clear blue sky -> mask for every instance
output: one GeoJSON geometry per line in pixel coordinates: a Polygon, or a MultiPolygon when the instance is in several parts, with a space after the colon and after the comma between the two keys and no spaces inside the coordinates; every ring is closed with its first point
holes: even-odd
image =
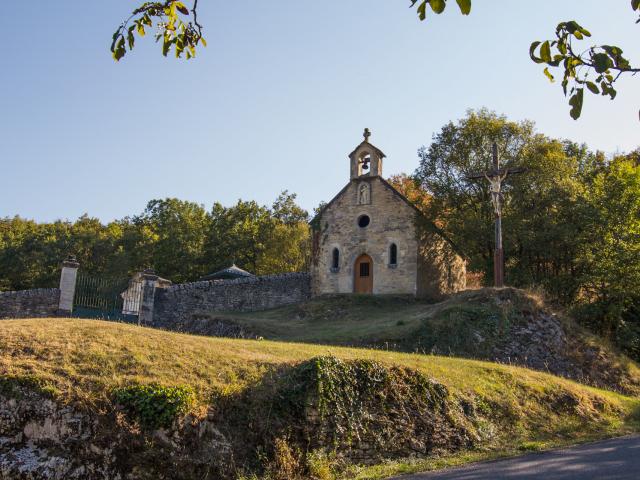
{"type": "Polygon", "coordinates": [[[149,36],[117,65],[107,52],[113,30],[137,2],[119,0],[12,3],[2,27],[0,87],[0,216],[20,216],[45,221],[61,218],[74,219],[85,212],[106,221],[141,212],[149,199],[171,196],[211,206],[214,201],[231,204],[241,197],[269,205],[281,190],[297,191],[299,201],[307,210],[332,197],[348,180],[348,153],[360,140],[364,126],[373,130],[372,141],[387,154],[384,175],[413,171],[417,165],[416,150],[447,122],[462,117],[468,108],[488,107],[515,120],[534,119],[540,131],[551,136],[568,138],[607,152],[632,150],[640,144],[640,77],[621,81],[616,102],[588,96],[581,120],[571,120],[559,85],[550,85],[538,67],[528,59],[528,46],[532,40],[550,38],[558,21],[576,19],[594,33],[593,41],[620,45],[635,63],[640,63],[639,30],[627,0],[542,0],[536,1],[474,0],[470,17],[460,16],[454,2],[444,14],[420,23],[407,1],[365,0],[306,2],[288,0],[232,2],[200,1],[201,16],[209,46],[192,62],[165,59],[149,36]]]}

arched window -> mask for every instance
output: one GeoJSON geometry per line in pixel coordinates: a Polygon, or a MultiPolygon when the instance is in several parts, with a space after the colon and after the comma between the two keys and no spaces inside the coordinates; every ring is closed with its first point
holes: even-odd
{"type": "Polygon", "coordinates": [[[334,248],[332,254],[332,270],[338,271],[337,270],[339,269],[340,259],[340,255],[339,250],[338,248],[334,248]]]}
{"type": "Polygon", "coordinates": [[[397,265],[397,245],[394,243],[392,243],[389,248],[389,264],[394,266],[397,265]]]}

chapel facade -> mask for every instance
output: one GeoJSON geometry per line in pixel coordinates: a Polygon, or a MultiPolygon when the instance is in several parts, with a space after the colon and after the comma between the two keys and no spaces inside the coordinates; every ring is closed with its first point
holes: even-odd
{"type": "Polygon", "coordinates": [[[314,295],[342,293],[385,294],[405,294],[436,299],[465,288],[465,262],[455,248],[415,206],[382,177],[384,153],[369,142],[370,132],[365,128],[364,139],[349,156],[350,164],[350,179],[346,186],[319,212],[312,222],[313,236],[313,247],[311,267],[312,291],[314,295]]]}

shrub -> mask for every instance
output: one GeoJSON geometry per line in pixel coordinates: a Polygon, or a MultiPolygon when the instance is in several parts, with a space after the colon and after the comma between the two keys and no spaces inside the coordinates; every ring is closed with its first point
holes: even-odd
{"type": "Polygon", "coordinates": [[[337,478],[335,470],[337,470],[337,461],[335,455],[330,455],[320,450],[316,450],[308,453],[306,456],[306,461],[309,478],[313,480],[334,480],[337,478]]]}
{"type": "Polygon", "coordinates": [[[21,398],[24,392],[23,389],[25,389],[37,392],[47,398],[53,399],[59,393],[57,389],[54,385],[50,384],[43,380],[31,375],[17,376],[10,375],[8,376],[0,376],[0,395],[4,395],[11,398],[21,398]]]}
{"type": "Polygon", "coordinates": [[[302,466],[300,462],[301,455],[299,450],[291,447],[286,439],[282,438],[276,438],[274,444],[274,456],[272,461],[267,468],[267,477],[274,480],[294,480],[302,477],[302,466]]]}
{"type": "Polygon", "coordinates": [[[132,385],[115,390],[113,394],[114,401],[123,408],[129,417],[138,422],[145,428],[168,428],[177,416],[187,413],[195,398],[193,390],[189,387],[184,386],[166,387],[155,384],[147,385],[132,385]]]}

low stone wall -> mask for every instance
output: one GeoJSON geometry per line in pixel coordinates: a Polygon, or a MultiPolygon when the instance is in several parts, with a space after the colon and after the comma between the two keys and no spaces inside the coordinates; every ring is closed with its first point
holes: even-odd
{"type": "Polygon", "coordinates": [[[60,290],[55,287],[50,289],[37,289],[17,291],[0,292],[0,319],[8,318],[54,317],[58,313],[60,290]]]}
{"type": "Polygon", "coordinates": [[[253,277],[231,280],[223,280],[205,281],[175,285],[157,289],[154,303],[153,326],[171,329],[178,329],[193,319],[209,312],[237,311],[242,312],[262,310],[301,302],[309,299],[311,295],[310,276],[306,272],[253,277]]]}

